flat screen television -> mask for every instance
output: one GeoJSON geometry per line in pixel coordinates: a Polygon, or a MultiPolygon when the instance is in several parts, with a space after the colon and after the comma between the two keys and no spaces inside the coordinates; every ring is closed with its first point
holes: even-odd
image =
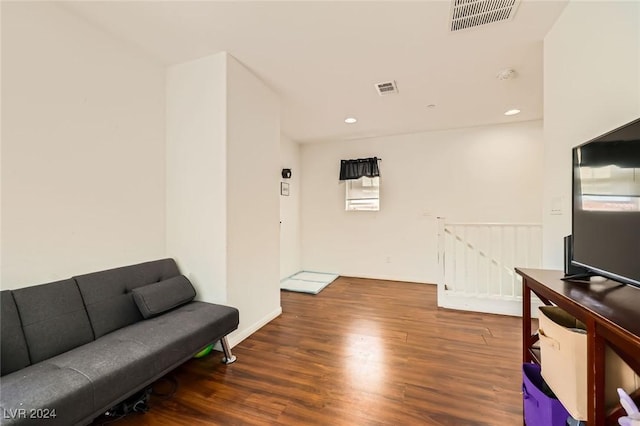
{"type": "Polygon", "coordinates": [[[573,179],[572,228],[573,252],[571,264],[585,268],[592,273],[624,283],[640,287],[640,118],[581,145],[573,148],[573,179]]]}

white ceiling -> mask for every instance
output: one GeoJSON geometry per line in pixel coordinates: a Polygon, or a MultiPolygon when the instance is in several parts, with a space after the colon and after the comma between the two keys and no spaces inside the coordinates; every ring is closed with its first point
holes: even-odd
{"type": "Polygon", "coordinates": [[[523,0],[513,20],[453,33],[448,30],[450,3],[446,1],[422,1],[404,2],[290,1],[286,2],[140,1],[68,2],[65,7],[123,40],[134,44],[163,64],[174,64],[222,51],[229,52],[268,84],[282,99],[282,132],[300,142],[357,138],[538,119],[542,118],[543,39],[565,6],[567,1],[523,0]],[[399,95],[379,96],[375,91],[374,82],[397,81],[399,95]],[[502,81],[497,79],[496,74],[508,66],[518,72],[517,79],[502,81]],[[502,114],[509,106],[522,109],[521,114],[509,118],[502,114]],[[346,125],[343,118],[350,115],[358,117],[357,124],[346,125]]]}

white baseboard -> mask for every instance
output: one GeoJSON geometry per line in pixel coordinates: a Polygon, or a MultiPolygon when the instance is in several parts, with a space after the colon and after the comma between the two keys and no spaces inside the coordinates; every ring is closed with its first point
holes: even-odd
{"type": "MultiPolygon", "coordinates": [[[[487,298],[467,296],[451,294],[446,294],[442,296],[438,294],[438,307],[460,310],[522,317],[522,301],[516,300],[504,300],[496,298],[487,298]]],[[[538,306],[545,306],[537,297],[533,296],[531,303],[531,316],[536,319],[538,315],[538,306]]]]}
{"type": "Polygon", "coordinates": [[[234,347],[264,326],[282,314],[282,307],[278,307],[277,309],[266,315],[264,317],[252,324],[244,327],[235,331],[228,336],[228,340],[231,347],[234,347]]]}
{"type": "Polygon", "coordinates": [[[402,276],[378,274],[371,275],[369,274],[337,274],[341,277],[370,279],[374,280],[393,281],[406,282],[411,283],[424,284],[435,285],[435,283],[424,281],[416,277],[402,276]]]}

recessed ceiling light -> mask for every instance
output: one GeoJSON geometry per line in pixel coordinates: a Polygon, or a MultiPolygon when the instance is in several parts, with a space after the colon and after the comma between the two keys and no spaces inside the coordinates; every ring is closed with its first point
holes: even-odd
{"type": "Polygon", "coordinates": [[[519,109],[510,109],[503,114],[506,116],[510,116],[518,114],[521,112],[519,109]]]}
{"type": "Polygon", "coordinates": [[[345,118],[344,122],[348,124],[352,124],[357,122],[357,119],[354,117],[349,117],[345,118]]]}

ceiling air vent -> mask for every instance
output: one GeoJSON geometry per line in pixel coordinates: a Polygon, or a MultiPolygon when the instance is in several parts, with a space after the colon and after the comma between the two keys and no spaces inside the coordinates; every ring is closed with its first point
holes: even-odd
{"type": "Polygon", "coordinates": [[[498,22],[512,20],[520,3],[520,0],[452,0],[450,18],[450,30],[454,32],[498,22]]]}
{"type": "Polygon", "coordinates": [[[377,91],[379,95],[383,96],[384,95],[394,94],[398,93],[398,91],[397,86],[395,81],[387,81],[389,82],[376,83],[375,86],[377,91]]]}

